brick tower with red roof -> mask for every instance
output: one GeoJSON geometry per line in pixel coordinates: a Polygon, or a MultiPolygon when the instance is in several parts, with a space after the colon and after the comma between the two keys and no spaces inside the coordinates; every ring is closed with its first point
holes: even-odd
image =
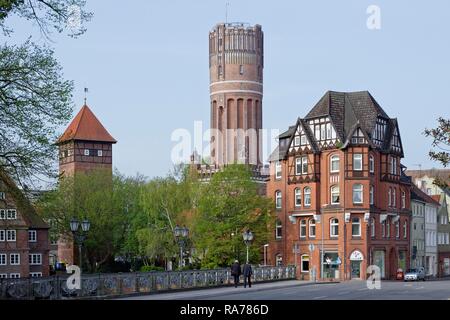
{"type": "Polygon", "coordinates": [[[87,105],[84,105],[57,142],[59,149],[59,170],[60,174],[69,175],[79,172],[84,172],[95,169],[106,169],[112,172],[112,145],[117,142],[104,127],[87,105]]]}

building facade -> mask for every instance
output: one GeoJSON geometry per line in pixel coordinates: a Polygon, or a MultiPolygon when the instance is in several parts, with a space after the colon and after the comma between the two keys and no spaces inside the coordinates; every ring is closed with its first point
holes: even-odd
{"type": "Polygon", "coordinates": [[[427,276],[433,277],[437,276],[438,264],[437,238],[437,215],[439,204],[434,201],[425,202],[425,264],[426,272],[427,276]]]}
{"type": "Polygon", "coordinates": [[[435,200],[439,202],[440,206],[438,210],[437,217],[437,235],[438,239],[437,242],[438,246],[437,250],[438,252],[438,261],[437,272],[439,277],[443,277],[450,276],[450,239],[449,206],[447,202],[447,198],[445,193],[441,193],[440,197],[439,195],[432,196],[435,200]]]}
{"type": "Polygon", "coordinates": [[[32,205],[22,192],[5,172],[0,171],[0,278],[15,278],[44,277],[49,275],[49,239],[48,241],[49,227],[37,214],[32,205]]]}
{"type": "Polygon", "coordinates": [[[410,265],[412,269],[413,268],[425,267],[425,208],[426,200],[421,196],[422,192],[413,186],[411,189],[411,209],[412,213],[411,220],[411,231],[410,235],[411,251],[411,261],[410,265]]]}
{"type": "Polygon", "coordinates": [[[235,163],[243,163],[253,165],[261,165],[261,141],[263,85],[264,52],[263,47],[263,33],[260,25],[251,26],[243,23],[222,23],[216,25],[209,34],[209,57],[211,116],[211,163],[220,166],[235,163]]]}
{"type": "Polygon", "coordinates": [[[267,196],[274,199],[277,217],[276,226],[268,250],[269,264],[296,264],[303,278],[366,279],[368,265],[378,265],[382,278],[395,278],[398,267],[404,269],[409,266],[410,212],[410,181],[404,174],[404,168],[399,161],[403,158],[403,149],[397,120],[389,117],[368,92],[336,92],[328,91],[304,118],[299,118],[294,126],[279,136],[279,145],[269,159],[271,168],[270,179],[267,186],[267,196]]]}
{"type": "MultiPolygon", "coordinates": [[[[59,171],[61,177],[68,176],[72,176],[78,173],[86,173],[93,170],[104,170],[112,175],[112,145],[117,142],[109,133],[97,118],[88,106],[84,105],[69,125],[57,142],[59,149],[59,171]]],[[[52,244],[51,259],[70,265],[74,263],[75,257],[74,244],[71,236],[60,236],[58,240],[52,244]]]]}

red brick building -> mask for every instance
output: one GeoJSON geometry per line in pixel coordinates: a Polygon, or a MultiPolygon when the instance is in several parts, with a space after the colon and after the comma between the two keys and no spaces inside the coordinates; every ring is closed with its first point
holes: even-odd
{"type": "Polygon", "coordinates": [[[368,265],[376,265],[380,267],[382,278],[394,278],[398,267],[404,269],[409,265],[410,180],[403,173],[404,168],[400,162],[404,155],[397,120],[390,118],[368,92],[336,92],[328,91],[304,118],[299,118],[295,124],[279,136],[279,145],[270,158],[271,173],[267,188],[267,195],[275,200],[276,205],[277,225],[268,248],[268,264],[297,264],[299,275],[307,279],[315,272],[316,278],[365,279],[368,265]]]}
{"type": "MultiPolygon", "coordinates": [[[[88,106],[84,105],[69,125],[61,137],[56,141],[59,148],[59,171],[61,176],[71,176],[77,173],[85,173],[91,170],[104,169],[112,174],[112,145],[117,142],[104,127],[88,106]]],[[[55,245],[53,243],[52,253],[57,261],[66,263],[70,265],[74,263],[74,247],[72,239],[66,239],[62,236],[55,245]]]]}
{"type": "Polygon", "coordinates": [[[40,277],[49,276],[49,254],[48,225],[38,216],[33,207],[27,198],[6,173],[0,170],[0,278],[17,278],[40,277]]]}

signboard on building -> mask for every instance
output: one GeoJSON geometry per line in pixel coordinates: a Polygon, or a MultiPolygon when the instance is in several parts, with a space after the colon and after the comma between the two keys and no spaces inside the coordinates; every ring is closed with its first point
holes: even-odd
{"type": "Polygon", "coordinates": [[[354,251],[353,251],[350,257],[350,260],[353,261],[360,261],[364,260],[363,255],[360,251],[356,250],[354,251]]]}

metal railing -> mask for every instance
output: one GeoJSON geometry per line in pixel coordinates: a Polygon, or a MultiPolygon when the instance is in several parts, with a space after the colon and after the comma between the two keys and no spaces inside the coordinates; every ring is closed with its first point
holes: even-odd
{"type": "MultiPolygon", "coordinates": [[[[124,273],[110,274],[89,274],[81,276],[81,289],[68,289],[67,280],[70,275],[56,276],[45,278],[13,279],[0,279],[0,299],[24,299],[28,300],[51,299],[74,299],[107,298],[116,296],[136,294],[148,294],[173,290],[201,288],[225,286],[234,283],[229,269],[217,269],[215,270],[197,270],[181,271],[124,273]]],[[[296,273],[294,265],[285,267],[254,267],[252,278],[253,282],[259,282],[295,279],[296,273]]]]}

